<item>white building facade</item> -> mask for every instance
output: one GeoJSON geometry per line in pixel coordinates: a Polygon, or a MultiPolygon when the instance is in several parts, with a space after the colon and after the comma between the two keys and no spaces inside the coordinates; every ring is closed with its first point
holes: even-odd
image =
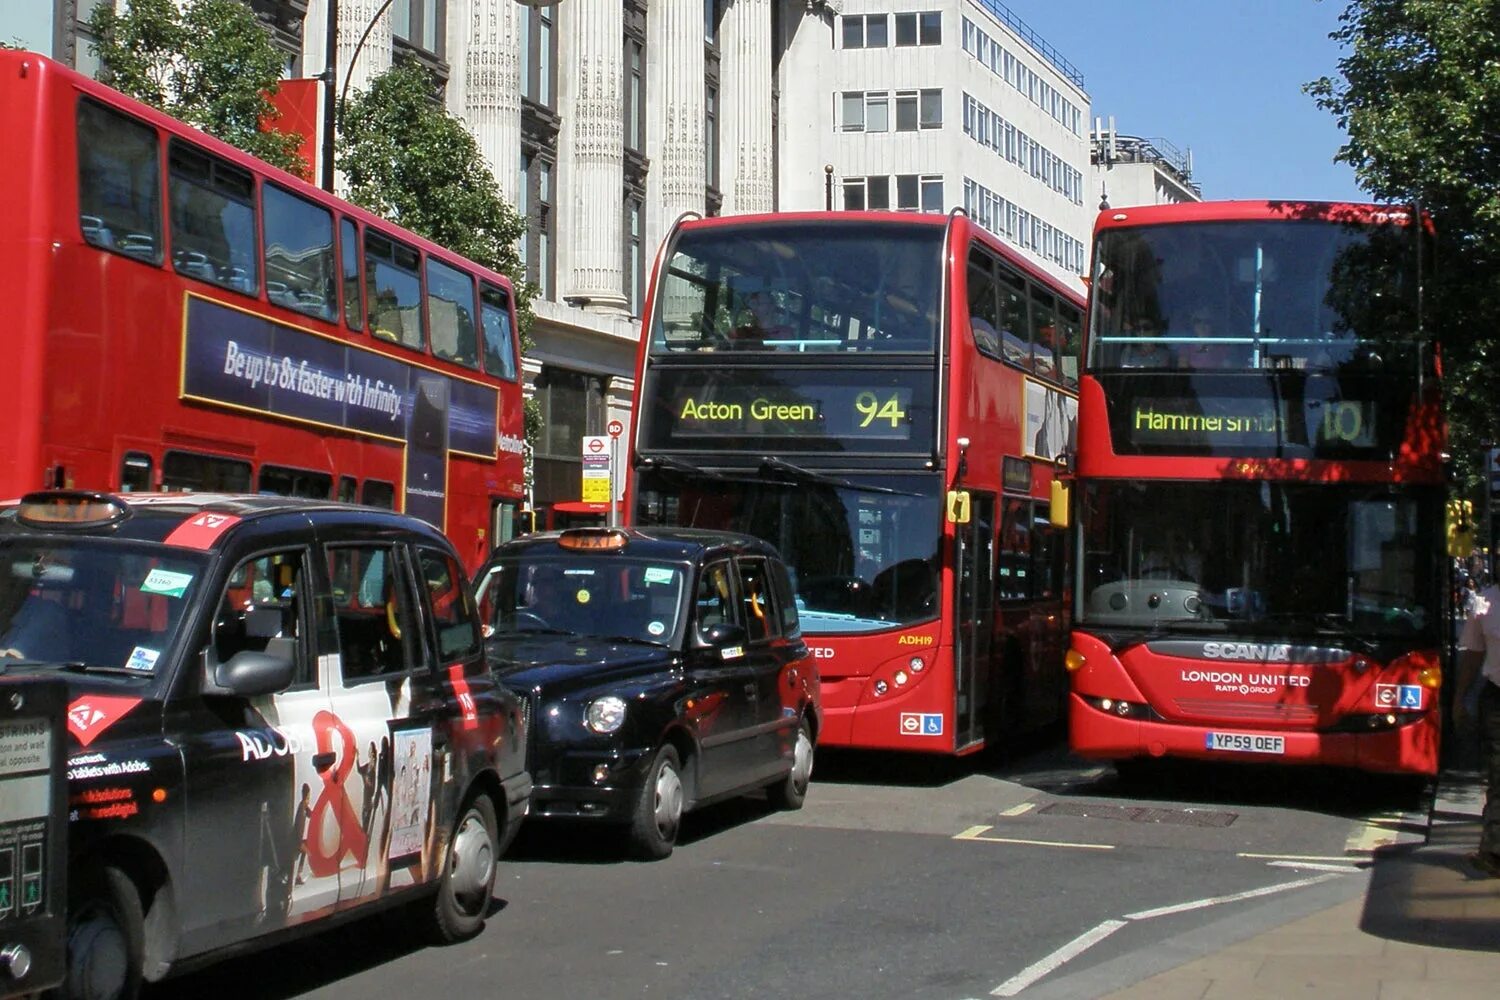
{"type": "Polygon", "coordinates": [[[960,207],[1043,270],[1080,290],[1096,199],[1089,199],[1089,98],[1080,72],[998,0],[844,0],[833,32],[803,29],[791,13],[779,78],[796,81],[798,100],[784,102],[780,123],[781,173],[780,201],[782,209],[862,208],[942,212],[960,207]]]}

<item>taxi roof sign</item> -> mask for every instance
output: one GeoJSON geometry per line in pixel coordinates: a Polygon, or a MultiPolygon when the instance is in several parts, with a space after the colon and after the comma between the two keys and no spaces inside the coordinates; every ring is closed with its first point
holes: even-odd
{"type": "Polygon", "coordinates": [[[120,522],[130,515],[128,507],[120,498],[96,492],[59,490],[29,493],[21,498],[16,515],[18,520],[31,526],[52,528],[93,527],[120,522]]]}
{"type": "Polygon", "coordinates": [[[625,549],[629,538],[624,531],[611,528],[577,528],[564,530],[557,540],[560,548],[575,550],[605,551],[625,549]]]}

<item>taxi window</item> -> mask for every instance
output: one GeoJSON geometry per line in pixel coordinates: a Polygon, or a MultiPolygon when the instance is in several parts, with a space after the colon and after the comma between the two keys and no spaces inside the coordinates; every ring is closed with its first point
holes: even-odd
{"type": "Polygon", "coordinates": [[[436,630],[439,655],[444,662],[477,654],[480,648],[476,622],[476,613],[461,570],[453,559],[445,553],[424,548],[417,551],[436,630]]]}
{"type": "Polygon", "coordinates": [[[787,568],[784,563],[773,560],[770,564],[772,575],[772,581],[779,613],[782,634],[791,637],[800,635],[800,623],[793,595],[794,591],[787,568]]]}
{"type": "Polygon", "coordinates": [[[293,686],[315,683],[310,662],[298,640],[302,627],[301,613],[305,577],[303,553],[300,549],[261,554],[241,562],[231,574],[219,602],[213,625],[213,647],[217,662],[224,663],[240,652],[278,650],[293,656],[295,667],[293,686]]]}
{"type": "Polygon", "coordinates": [[[749,642],[763,640],[778,631],[771,602],[765,559],[739,559],[739,569],[740,591],[749,642]]]}
{"type": "Polygon", "coordinates": [[[700,630],[719,623],[743,624],[742,618],[733,600],[730,565],[726,560],[705,566],[700,578],[695,600],[697,623],[700,630]]]}
{"type": "Polygon", "coordinates": [[[416,631],[410,592],[405,585],[395,550],[389,546],[345,545],[327,547],[328,573],[333,585],[333,601],[342,660],[342,672],[345,682],[378,678],[404,672],[416,661],[416,631]]]}

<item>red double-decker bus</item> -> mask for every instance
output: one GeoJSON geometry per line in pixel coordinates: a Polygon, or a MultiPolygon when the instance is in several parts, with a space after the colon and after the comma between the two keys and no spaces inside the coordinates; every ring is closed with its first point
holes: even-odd
{"type": "Polygon", "coordinates": [[[0,259],[14,308],[1,354],[11,373],[6,425],[0,436],[0,496],[50,486],[130,490],[254,491],[335,498],[404,510],[442,527],[471,565],[508,533],[522,495],[522,418],[514,301],[508,280],[35,53],[0,51],[0,127],[14,153],[0,160],[0,259]]]}
{"type": "Polygon", "coordinates": [[[627,510],[636,525],[668,524],[744,531],[776,544],[791,568],[802,630],[821,671],[825,716],[819,744],[965,754],[1004,733],[1062,718],[1066,694],[1066,533],[1052,518],[1051,485],[1074,422],[1083,298],[1025,263],[967,217],[852,212],[740,216],[682,222],[662,245],[645,314],[631,439],[627,510]]]}
{"type": "Polygon", "coordinates": [[[1070,651],[1072,747],[1085,756],[1123,761],[1163,756],[1339,765],[1381,772],[1433,774],[1439,758],[1441,657],[1445,614],[1443,428],[1435,342],[1422,323],[1421,292],[1428,231],[1403,207],[1283,202],[1233,202],[1106,210],[1096,225],[1087,356],[1080,397],[1076,500],[1079,552],[1075,625],[1070,651]]]}

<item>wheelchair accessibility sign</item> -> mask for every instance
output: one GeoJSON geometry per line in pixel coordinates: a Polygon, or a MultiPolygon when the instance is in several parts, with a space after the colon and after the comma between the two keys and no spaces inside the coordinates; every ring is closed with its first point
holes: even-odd
{"type": "Polygon", "coordinates": [[[943,716],[939,713],[900,713],[899,724],[902,735],[915,736],[943,736],[943,716]]]}
{"type": "Polygon", "coordinates": [[[1375,689],[1375,698],[1377,707],[1384,709],[1396,708],[1406,710],[1422,710],[1424,698],[1422,686],[1413,684],[1376,684],[1375,689]]]}

